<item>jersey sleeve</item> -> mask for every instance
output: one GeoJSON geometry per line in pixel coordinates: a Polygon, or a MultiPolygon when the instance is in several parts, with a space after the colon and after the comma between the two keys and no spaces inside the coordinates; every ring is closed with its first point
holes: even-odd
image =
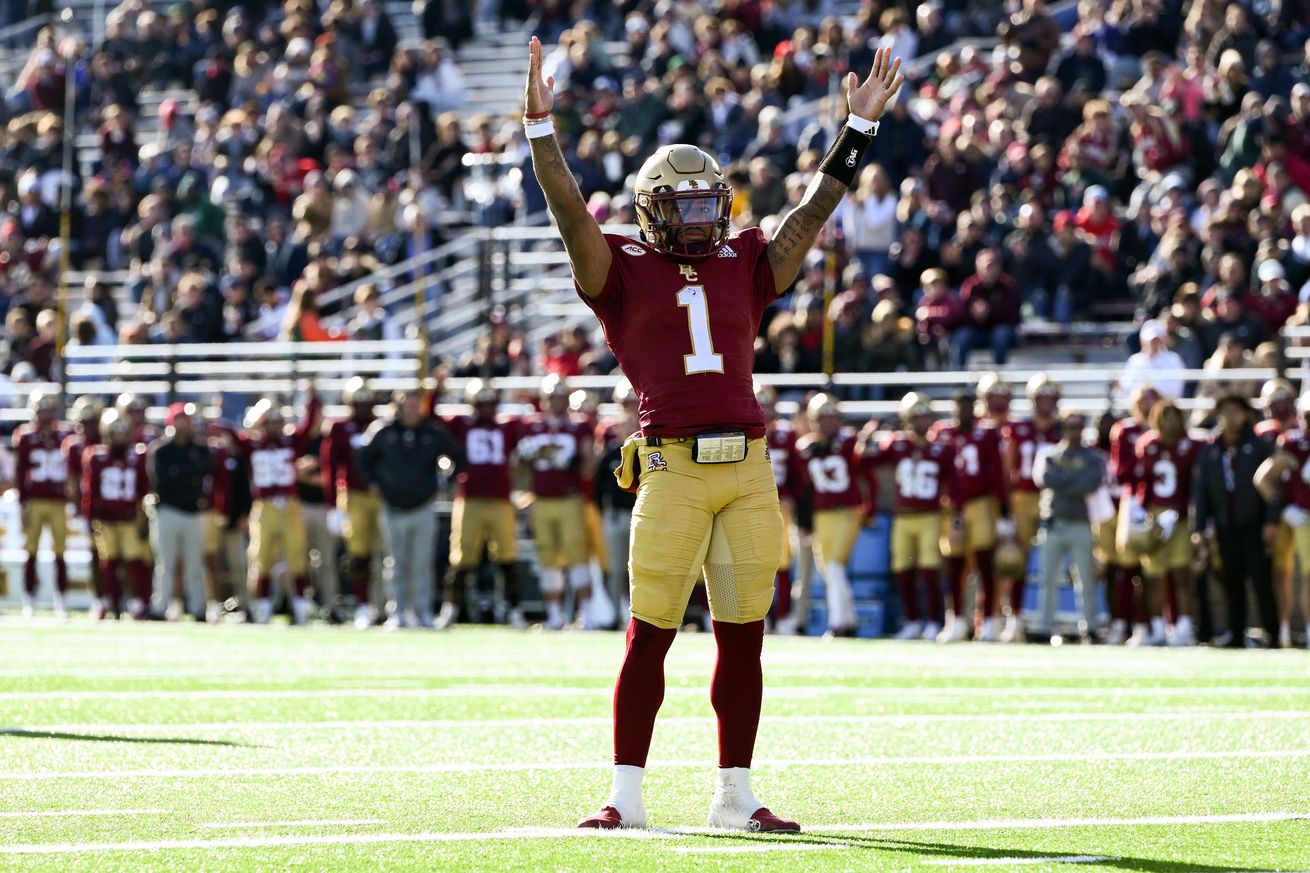
{"type": "Polygon", "coordinates": [[[780,291],[776,286],[772,267],[768,257],[769,240],[758,227],[744,230],[734,241],[741,241],[745,243],[752,271],[752,282],[751,286],[754,290],[754,304],[756,315],[762,315],[765,309],[774,302],[780,291]]]}
{"type": "Polygon", "coordinates": [[[28,446],[25,439],[26,433],[21,430],[15,432],[13,439],[15,462],[15,486],[19,502],[26,502],[28,495],[27,483],[28,479],[28,469],[30,462],[28,446]]]}
{"type": "Polygon", "coordinates": [[[621,316],[623,276],[625,271],[626,257],[621,247],[632,242],[625,237],[611,234],[604,234],[603,238],[611,253],[611,264],[604,284],[600,292],[594,298],[588,297],[574,278],[574,288],[579,297],[605,322],[616,320],[621,316]]]}

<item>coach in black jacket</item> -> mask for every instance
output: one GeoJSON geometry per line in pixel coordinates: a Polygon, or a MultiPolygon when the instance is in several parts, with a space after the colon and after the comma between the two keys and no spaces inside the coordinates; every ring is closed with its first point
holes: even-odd
{"type": "Polygon", "coordinates": [[[1247,580],[1253,585],[1261,615],[1261,623],[1272,640],[1276,638],[1277,622],[1272,589],[1270,553],[1277,528],[1277,507],[1267,503],[1252,484],[1257,469],[1272,453],[1274,447],[1254,434],[1249,400],[1234,392],[1218,398],[1215,409],[1222,426],[1198,458],[1193,494],[1195,528],[1198,537],[1211,533],[1219,551],[1232,647],[1243,647],[1247,620],[1247,580]]]}

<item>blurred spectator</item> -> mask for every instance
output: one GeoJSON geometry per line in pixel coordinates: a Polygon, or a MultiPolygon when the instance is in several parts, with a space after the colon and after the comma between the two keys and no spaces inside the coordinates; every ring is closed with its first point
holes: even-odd
{"type": "Polygon", "coordinates": [[[853,195],[843,200],[838,212],[847,245],[868,276],[887,273],[891,265],[890,252],[896,236],[897,227],[896,216],[898,199],[884,170],[876,164],[868,164],[861,172],[858,186],[853,195]]]}
{"type": "Polygon", "coordinates": [[[976,272],[962,283],[960,299],[965,311],[962,324],[953,336],[952,362],[957,370],[969,370],[968,358],[971,352],[979,348],[989,348],[998,367],[1005,364],[1015,339],[1020,316],[1019,294],[1013,279],[1003,272],[999,253],[993,249],[985,249],[978,254],[976,260],[976,272]]]}
{"type": "Polygon", "coordinates": [[[1137,387],[1144,384],[1153,386],[1164,399],[1175,399],[1183,396],[1184,382],[1179,374],[1187,369],[1182,359],[1177,353],[1166,348],[1166,330],[1159,321],[1152,320],[1144,323],[1139,331],[1142,350],[1130,356],[1123,372],[1118,381],[1118,388],[1125,397],[1130,396],[1137,387]]]}
{"type": "Polygon", "coordinates": [[[1020,76],[1026,81],[1033,82],[1046,70],[1055,51],[1060,46],[1060,28],[1046,10],[1044,0],[1023,0],[1021,8],[1002,24],[998,31],[1003,44],[1017,51],[1017,62],[1020,76]]]}

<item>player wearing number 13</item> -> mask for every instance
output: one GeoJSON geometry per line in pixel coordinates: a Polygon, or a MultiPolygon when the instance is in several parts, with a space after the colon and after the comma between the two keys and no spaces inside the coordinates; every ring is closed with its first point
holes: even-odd
{"type": "Polygon", "coordinates": [[[797,824],[776,817],[756,800],[749,786],[749,770],[761,708],[760,650],[783,533],[777,491],[764,442],[765,421],[752,389],[753,344],[764,309],[795,280],[806,255],[854,180],[884,107],[901,86],[900,63],[886,48],[876,51],[871,75],[862,82],[854,72],[845,81],[850,115],[799,204],[782,220],[772,241],[756,228],[730,236],[732,192],[714,158],[692,145],[663,146],[640,168],[632,198],[642,236],[638,242],[604,234],[589,212],[552,130],[553,81],[542,76],[540,42],[532,38],[524,120],[536,174],[567,251],[579,293],[600,319],[608,344],[639,397],[641,436],[626,445],[623,482],[637,488],[630,549],[632,621],[615,695],[615,773],[610,801],[580,824],[585,827],[642,827],[646,822],[640,787],[654,722],[663,695],[663,663],[696,578],[704,572],[719,653],[710,695],[718,717],[720,769],[710,810],[710,825],[743,830],[798,830],[797,824]]]}

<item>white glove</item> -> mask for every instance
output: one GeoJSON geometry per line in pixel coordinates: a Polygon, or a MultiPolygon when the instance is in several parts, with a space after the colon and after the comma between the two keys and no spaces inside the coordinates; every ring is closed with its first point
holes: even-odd
{"type": "Polygon", "coordinates": [[[1162,540],[1169,540],[1179,520],[1179,513],[1175,510],[1170,509],[1161,512],[1157,517],[1157,522],[1160,528],[1161,536],[1162,540]]]}
{"type": "Polygon", "coordinates": [[[998,538],[1003,539],[1011,539],[1015,537],[1017,530],[1017,526],[1013,519],[1006,518],[1002,518],[997,521],[996,527],[998,538]]]}
{"type": "Polygon", "coordinates": [[[343,514],[341,510],[337,509],[330,509],[327,515],[326,523],[329,533],[334,536],[340,536],[343,529],[343,514]]]}
{"type": "Polygon", "coordinates": [[[1296,528],[1304,527],[1310,519],[1310,513],[1300,507],[1294,506],[1287,506],[1283,511],[1281,516],[1282,520],[1290,526],[1296,528]]]}

